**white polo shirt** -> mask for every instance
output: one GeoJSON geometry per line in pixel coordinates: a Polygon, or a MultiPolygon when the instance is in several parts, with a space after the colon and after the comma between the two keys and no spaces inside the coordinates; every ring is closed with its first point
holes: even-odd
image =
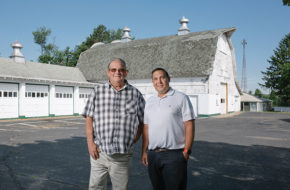
{"type": "Polygon", "coordinates": [[[190,120],[195,119],[193,107],[190,101],[188,96],[180,92],[170,88],[166,95],[161,98],[156,95],[149,98],[146,102],[144,116],[144,124],[148,124],[149,142],[148,150],[151,150],[156,148],[179,149],[184,148],[185,144],[185,129],[184,122],[190,120]]]}

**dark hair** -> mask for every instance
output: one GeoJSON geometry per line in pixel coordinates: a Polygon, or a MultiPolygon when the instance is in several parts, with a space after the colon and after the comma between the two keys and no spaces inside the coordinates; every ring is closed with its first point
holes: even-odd
{"type": "Polygon", "coordinates": [[[170,80],[170,77],[168,73],[165,69],[158,67],[159,68],[155,68],[152,72],[152,76],[153,78],[153,73],[156,71],[160,70],[163,71],[167,79],[170,80]]]}
{"type": "Polygon", "coordinates": [[[123,66],[126,71],[127,67],[126,69],[126,63],[123,59],[119,58],[114,58],[109,62],[108,67],[109,70],[110,64],[114,61],[120,61],[121,65],[123,66]]]}

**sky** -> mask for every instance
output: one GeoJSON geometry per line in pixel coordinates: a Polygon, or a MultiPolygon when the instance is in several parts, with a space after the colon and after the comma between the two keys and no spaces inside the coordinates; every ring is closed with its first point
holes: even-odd
{"type": "Polygon", "coordinates": [[[175,35],[180,27],[179,20],[184,16],[189,19],[188,27],[191,32],[195,32],[225,28],[236,27],[237,29],[231,37],[235,51],[239,84],[241,82],[243,55],[243,48],[241,44],[242,39],[246,39],[247,43],[246,47],[247,81],[248,89],[254,92],[257,87],[263,92],[267,94],[268,89],[262,89],[257,83],[263,83],[261,71],[265,71],[269,64],[267,61],[274,53],[273,51],[278,47],[279,43],[290,31],[290,7],[283,5],[282,0],[170,0],[64,0],[0,0],[0,57],[4,57],[8,58],[12,53],[11,44],[18,40],[23,46],[22,52],[26,60],[31,60],[37,62],[37,59],[40,54],[40,46],[34,43],[32,32],[43,26],[52,30],[52,32],[48,39],[48,43],[54,43],[62,50],[68,46],[72,49],[86,39],[98,25],[103,24],[109,29],[122,29],[126,26],[131,29],[130,35],[137,39],[151,38],[171,35],[175,35]]]}

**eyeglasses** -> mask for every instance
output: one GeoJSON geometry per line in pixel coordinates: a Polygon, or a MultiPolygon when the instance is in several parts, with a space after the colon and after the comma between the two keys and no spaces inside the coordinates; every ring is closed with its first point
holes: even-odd
{"type": "Polygon", "coordinates": [[[108,69],[113,73],[114,73],[118,71],[118,72],[123,73],[125,72],[125,69],[124,68],[120,69],[112,68],[113,69],[108,69]]]}

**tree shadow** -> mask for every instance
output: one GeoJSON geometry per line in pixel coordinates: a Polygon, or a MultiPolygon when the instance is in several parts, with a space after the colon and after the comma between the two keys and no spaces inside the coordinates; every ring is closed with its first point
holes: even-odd
{"type": "MultiPolygon", "coordinates": [[[[265,146],[242,146],[223,143],[219,143],[200,141],[196,141],[192,149],[193,153],[188,164],[188,189],[221,189],[226,190],[239,189],[290,189],[290,149],[265,146]]],[[[54,141],[41,141],[31,144],[23,144],[16,147],[0,145],[0,190],[27,189],[88,189],[89,174],[90,170],[89,155],[87,149],[86,138],[82,137],[73,137],[69,139],[61,139],[54,141]]],[[[139,141],[135,146],[135,151],[133,155],[130,178],[128,188],[130,190],[143,190],[152,189],[148,175],[147,168],[142,165],[140,160],[141,152],[141,142],[139,141]]],[[[111,183],[108,181],[108,189],[111,189],[111,183]]]]}
{"type": "Polygon", "coordinates": [[[283,121],[290,123],[290,119],[280,119],[283,121]]]}
{"type": "Polygon", "coordinates": [[[51,141],[39,141],[33,144],[25,144],[15,147],[8,147],[0,144],[1,167],[4,171],[0,177],[1,182],[0,187],[1,190],[8,189],[9,186],[14,187],[10,184],[13,183],[15,189],[87,189],[88,185],[89,171],[89,157],[86,144],[86,139],[82,137],[74,137],[70,139],[63,139],[50,142],[51,141]],[[8,181],[4,179],[9,179],[8,181]]]}
{"type": "Polygon", "coordinates": [[[189,164],[189,169],[188,174],[189,178],[189,189],[228,189],[243,190],[241,189],[254,190],[261,189],[265,190],[290,189],[290,149],[257,145],[251,146],[242,146],[223,143],[216,143],[201,141],[196,141],[193,147],[193,159],[189,164]]]}

